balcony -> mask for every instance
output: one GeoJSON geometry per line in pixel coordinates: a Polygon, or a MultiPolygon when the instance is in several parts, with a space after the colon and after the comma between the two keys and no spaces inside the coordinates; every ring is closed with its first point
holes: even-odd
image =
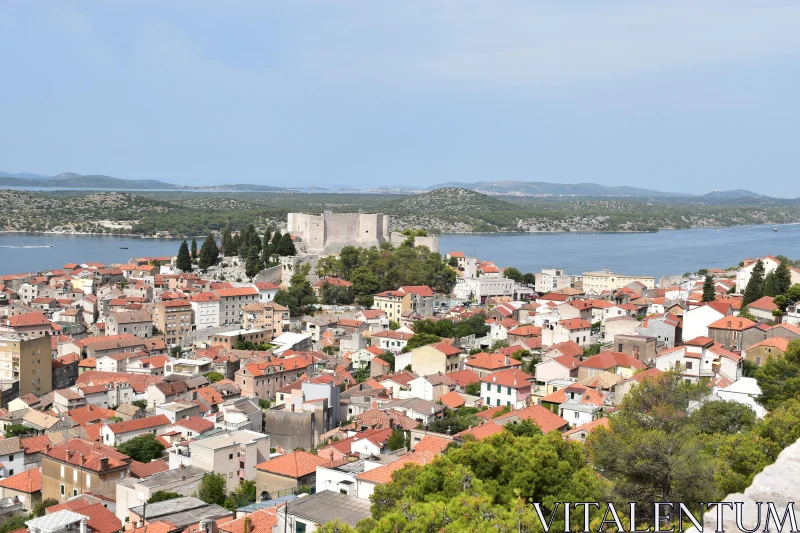
{"type": "Polygon", "coordinates": [[[239,478],[243,480],[246,479],[246,471],[243,467],[238,470],[238,474],[239,478]]]}

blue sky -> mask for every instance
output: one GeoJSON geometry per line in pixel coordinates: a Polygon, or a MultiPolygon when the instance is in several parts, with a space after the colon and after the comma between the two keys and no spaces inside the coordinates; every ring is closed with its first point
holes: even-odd
{"type": "Polygon", "coordinates": [[[795,1],[546,2],[526,1],[303,1],[37,2],[0,0],[0,34],[5,44],[0,52],[0,167],[1,171],[52,174],[68,171],[199,184],[248,182],[273,185],[426,186],[449,181],[519,180],[642,186],[663,190],[706,192],[715,189],[745,188],[777,196],[800,196],[798,133],[800,121],[800,3],[795,1]]]}

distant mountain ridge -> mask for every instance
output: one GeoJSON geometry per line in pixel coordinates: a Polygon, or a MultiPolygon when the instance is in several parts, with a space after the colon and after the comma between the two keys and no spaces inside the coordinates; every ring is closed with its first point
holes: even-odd
{"type": "Polygon", "coordinates": [[[713,202],[730,201],[740,202],[749,199],[769,201],[774,198],[743,189],[719,191],[715,190],[703,195],[679,192],[668,192],[629,186],[609,186],[592,183],[569,184],[513,180],[468,182],[450,182],[423,188],[396,186],[382,186],[363,189],[344,187],[327,188],[291,186],[287,187],[253,184],[226,184],[202,186],[184,186],[153,179],[125,179],[102,175],[83,175],[71,172],[64,172],[52,177],[29,173],[12,173],[0,172],[0,187],[26,187],[67,188],[105,190],[158,190],[274,192],[366,192],[393,194],[416,194],[442,189],[464,189],[491,196],[550,197],[598,197],[663,199],[672,198],[700,201],[708,200],[713,202]]]}

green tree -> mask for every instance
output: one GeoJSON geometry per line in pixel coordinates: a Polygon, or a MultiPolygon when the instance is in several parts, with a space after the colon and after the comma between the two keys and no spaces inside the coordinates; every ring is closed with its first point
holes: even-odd
{"type": "Polygon", "coordinates": [[[156,439],[155,435],[149,433],[140,435],[124,442],[117,446],[117,450],[137,461],[144,463],[148,463],[157,458],[161,457],[162,453],[164,449],[164,445],[156,439]]]}
{"type": "Polygon", "coordinates": [[[271,264],[272,258],[273,253],[274,255],[274,250],[270,243],[271,237],[271,229],[272,228],[268,227],[263,237],[262,245],[261,250],[263,263],[267,265],[271,264]]]}
{"type": "Polygon", "coordinates": [[[519,283],[523,281],[523,275],[517,268],[513,267],[506,267],[503,271],[503,277],[507,278],[519,283]]]}
{"type": "Polygon", "coordinates": [[[225,377],[222,373],[218,372],[210,372],[205,376],[207,380],[211,383],[215,383],[224,379],[225,379],[225,377]]]}
{"type": "Polygon", "coordinates": [[[395,357],[392,353],[387,351],[379,355],[378,358],[389,363],[391,369],[395,368],[394,367],[395,361],[395,357]]]}
{"type": "Polygon", "coordinates": [[[457,268],[458,266],[458,259],[455,257],[450,257],[448,260],[448,265],[453,268],[457,268]]]}
{"type": "Polygon", "coordinates": [[[763,295],[773,297],[777,295],[775,284],[775,275],[774,271],[769,273],[765,277],[763,287],[763,295]]]}
{"type": "Polygon", "coordinates": [[[35,432],[32,428],[19,424],[11,424],[5,427],[5,437],[8,438],[32,434],[35,432]]]}
{"type": "Polygon", "coordinates": [[[151,504],[174,499],[182,497],[180,493],[165,491],[156,491],[147,501],[148,504],[151,504]]]}
{"type": "Polygon", "coordinates": [[[192,262],[188,246],[185,239],[181,244],[177,255],[176,264],[177,268],[184,272],[189,272],[192,268],[192,262]]]}
{"type": "Polygon", "coordinates": [[[387,440],[386,446],[390,451],[394,451],[404,447],[405,445],[405,433],[400,427],[395,427],[392,432],[390,436],[387,440]]]}
{"type": "Polygon", "coordinates": [[[215,504],[223,506],[227,498],[226,491],[226,479],[222,474],[212,473],[206,473],[202,479],[198,491],[198,498],[209,504],[215,504]]]}
{"type": "Polygon", "coordinates": [[[523,280],[521,281],[527,285],[534,286],[535,284],[535,274],[533,273],[525,273],[523,276],[523,280]]]}
{"type": "Polygon", "coordinates": [[[5,518],[4,520],[0,525],[0,533],[8,533],[19,529],[23,529],[27,530],[25,523],[26,521],[30,520],[30,516],[25,514],[21,514],[5,518]]]}
{"type": "Polygon", "coordinates": [[[465,393],[474,396],[480,396],[480,390],[481,386],[480,382],[474,382],[466,385],[465,389],[465,393]]]}
{"type": "Polygon", "coordinates": [[[209,234],[201,247],[199,255],[198,263],[201,270],[205,271],[211,266],[215,264],[219,256],[219,252],[216,241],[213,235],[209,234]]]}
{"type": "Polygon", "coordinates": [[[359,297],[366,295],[371,296],[379,292],[380,286],[380,282],[376,274],[367,267],[363,266],[353,270],[350,279],[356,296],[359,297]]]}
{"type": "Polygon", "coordinates": [[[773,287],[776,296],[786,294],[789,290],[791,286],[791,272],[786,262],[782,261],[778,266],[774,272],[774,278],[773,287]]]}
{"type": "Polygon", "coordinates": [[[335,285],[325,281],[320,289],[320,297],[323,303],[330,305],[347,305],[353,303],[355,299],[354,291],[352,286],[346,287],[348,286],[335,285]]]}
{"type": "Polygon", "coordinates": [[[440,337],[432,334],[420,333],[422,334],[416,334],[410,338],[406,345],[402,351],[407,352],[415,348],[422,346],[439,342],[441,339],[440,337]]]}
{"type": "Polygon", "coordinates": [[[303,264],[295,271],[290,280],[290,285],[289,289],[279,291],[276,295],[274,301],[279,304],[289,308],[291,315],[298,316],[308,312],[312,306],[316,303],[316,297],[312,287],[307,278],[310,268],[310,264],[303,264]]]}
{"type": "Polygon", "coordinates": [[[197,260],[198,256],[198,249],[197,242],[195,238],[192,238],[191,247],[191,255],[193,260],[197,260]]]}
{"type": "Polygon", "coordinates": [[[59,504],[59,501],[51,497],[52,498],[47,498],[36,503],[33,507],[30,514],[34,517],[40,517],[45,515],[48,507],[54,506],[59,504]]]}
{"type": "Polygon", "coordinates": [[[358,533],[358,530],[346,523],[341,522],[338,518],[332,521],[327,522],[314,530],[318,533],[358,533]]]}
{"type": "Polygon", "coordinates": [[[281,256],[292,256],[296,255],[296,251],[295,246],[290,234],[288,232],[282,236],[275,250],[276,253],[281,256]]]}
{"type": "Polygon", "coordinates": [[[532,437],[543,434],[542,433],[541,429],[534,423],[528,420],[523,420],[519,422],[505,425],[504,429],[509,431],[514,435],[518,437],[532,437]]]}
{"type": "Polygon", "coordinates": [[[702,448],[697,432],[687,415],[691,404],[702,400],[711,393],[705,385],[688,384],[678,372],[672,371],[644,380],[627,394],[617,413],[609,419],[609,428],[599,428],[591,434],[587,441],[591,460],[602,475],[613,482],[613,497],[621,501],[640,502],[644,508],[646,502],[661,501],[681,501],[688,502],[713,501],[717,494],[714,478],[715,464],[711,457],[701,454],[702,448]]]}
{"type": "Polygon", "coordinates": [[[226,256],[230,256],[234,254],[235,250],[232,236],[231,233],[230,223],[225,228],[225,229],[222,235],[221,245],[223,254],[226,256]]]}
{"type": "Polygon", "coordinates": [[[720,494],[741,493],[752,484],[753,477],[774,461],[769,454],[775,449],[775,445],[768,440],[749,433],[703,435],[702,440],[705,452],[704,456],[715,458],[715,466],[714,479],[720,494]]]}
{"type": "Polygon", "coordinates": [[[224,507],[229,510],[234,511],[238,508],[254,503],[256,500],[256,486],[254,481],[244,480],[240,484],[226,499],[224,507]]]}
{"type": "Polygon", "coordinates": [[[743,296],[742,306],[744,307],[764,296],[765,268],[763,262],[759,259],[753,267],[750,278],[746,286],[743,296]]]}
{"type": "Polygon", "coordinates": [[[754,432],[757,436],[766,439],[774,445],[768,452],[772,463],[776,459],[781,450],[800,440],[800,399],[791,397],[771,412],[755,427],[754,432]]]}
{"type": "Polygon", "coordinates": [[[146,409],[147,407],[147,401],[145,400],[138,400],[131,402],[131,404],[142,409],[146,409]]]}
{"type": "Polygon", "coordinates": [[[253,278],[261,271],[262,267],[261,256],[257,247],[255,246],[251,246],[248,251],[246,257],[245,272],[246,276],[253,278]]]}
{"type": "Polygon", "coordinates": [[[713,278],[710,274],[706,274],[703,286],[703,291],[702,302],[710,302],[716,300],[716,295],[715,286],[713,278]]]}
{"type": "Polygon", "coordinates": [[[694,411],[691,416],[691,422],[701,434],[733,434],[745,432],[751,429],[757,423],[757,416],[754,410],[747,405],[731,401],[707,401],[699,408],[694,411]]]}
{"type": "Polygon", "coordinates": [[[792,302],[796,302],[800,301],[800,283],[792,284],[787,293],[787,298],[792,302]]]}
{"type": "Polygon", "coordinates": [[[788,400],[800,397],[800,339],[790,342],[784,356],[780,358],[769,358],[766,363],[757,370],[755,376],[761,393],[757,400],[762,406],[771,411],[775,410],[788,400]]]}
{"type": "MultiPolygon", "coordinates": [[[[382,533],[401,531],[540,531],[540,525],[531,505],[523,505],[522,501],[541,502],[544,515],[550,518],[554,502],[601,501],[608,484],[588,467],[582,445],[563,439],[557,432],[530,437],[516,437],[507,430],[482,441],[466,441],[459,447],[452,447],[443,455],[425,466],[409,465],[393,473],[391,483],[377,486],[372,496],[372,520],[365,520],[363,526],[366,530],[382,533]]],[[[563,513],[554,513],[553,531],[564,531],[563,513]]]]}

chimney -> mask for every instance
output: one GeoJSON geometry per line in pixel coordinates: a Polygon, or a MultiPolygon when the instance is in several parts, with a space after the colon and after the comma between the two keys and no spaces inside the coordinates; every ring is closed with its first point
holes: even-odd
{"type": "Polygon", "coordinates": [[[334,451],[332,450],[330,450],[329,455],[330,461],[334,461],[334,451]]]}
{"type": "Polygon", "coordinates": [[[101,457],[99,460],[100,468],[101,472],[108,469],[108,457],[101,457]]]}
{"type": "Polygon", "coordinates": [[[505,358],[505,366],[509,366],[510,364],[510,360],[508,355],[506,355],[505,358]]]}
{"type": "Polygon", "coordinates": [[[638,361],[639,357],[639,348],[637,345],[633,350],[633,357],[637,359],[638,361]]]}
{"type": "Polygon", "coordinates": [[[87,518],[82,518],[80,522],[79,531],[81,533],[87,533],[87,518]]]}
{"type": "Polygon", "coordinates": [[[80,463],[79,461],[80,466],[84,466],[83,465],[85,461],[84,455],[82,452],[79,457],[80,457],[80,463]]]}

